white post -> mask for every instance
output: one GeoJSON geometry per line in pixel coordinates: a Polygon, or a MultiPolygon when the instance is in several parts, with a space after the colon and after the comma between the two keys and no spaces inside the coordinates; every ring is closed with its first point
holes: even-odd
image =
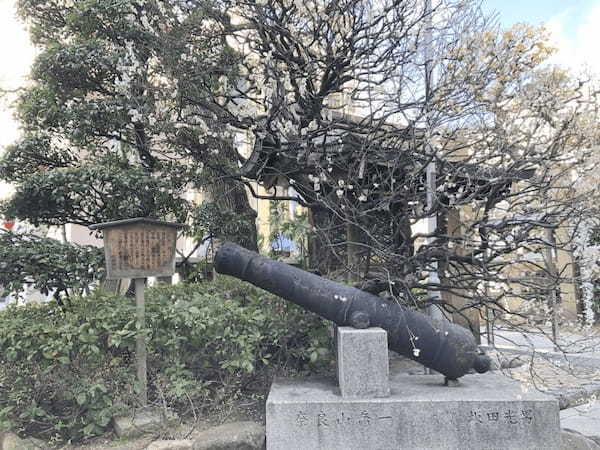
{"type": "MultiPolygon", "coordinates": [[[[428,164],[426,171],[427,189],[427,207],[429,211],[434,210],[435,206],[436,174],[436,166],[434,160],[428,164]]],[[[441,294],[439,290],[433,287],[440,284],[437,262],[433,261],[428,276],[428,283],[431,285],[428,290],[429,296],[436,301],[441,301],[441,294]]],[[[434,235],[437,228],[437,217],[435,211],[426,218],[427,228],[427,233],[429,236],[427,239],[427,245],[433,245],[436,239],[434,235]]],[[[432,318],[440,321],[445,319],[441,310],[435,304],[431,304],[428,308],[428,313],[432,318]]]]}
{"type": "MultiPolygon", "coordinates": [[[[495,346],[494,331],[494,320],[495,312],[490,308],[488,300],[490,288],[490,281],[486,280],[484,283],[484,291],[486,303],[485,302],[486,320],[486,326],[487,342],[489,346],[495,346]]],[[[488,248],[485,252],[486,261],[489,261],[491,257],[491,250],[488,248]]]]}
{"type": "Polygon", "coordinates": [[[147,352],[145,338],[145,336],[140,332],[145,329],[145,299],[144,295],[145,283],[145,278],[135,278],[135,285],[136,309],[137,324],[136,325],[137,330],[136,345],[136,359],[137,379],[139,387],[139,401],[142,407],[147,406],[148,401],[147,392],[147,352]]]}
{"type": "Polygon", "coordinates": [[[558,345],[559,331],[557,309],[558,300],[556,294],[556,288],[555,284],[558,280],[558,273],[556,267],[556,246],[553,228],[546,228],[545,232],[547,241],[547,245],[544,252],[546,270],[550,279],[548,283],[550,286],[550,290],[548,299],[550,308],[553,345],[555,351],[561,351],[558,345]]]}
{"type": "MultiPolygon", "coordinates": [[[[436,170],[435,153],[431,144],[430,102],[431,87],[433,75],[433,67],[431,62],[432,42],[432,13],[431,0],[425,0],[425,10],[427,23],[426,38],[424,51],[425,60],[424,64],[425,70],[425,115],[426,121],[425,140],[424,144],[431,159],[426,168],[426,202],[428,211],[434,211],[426,218],[427,228],[427,245],[434,244],[436,239],[434,235],[437,228],[437,216],[435,212],[436,170]]],[[[431,285],[439,285],[440,281],[438,271],[438,267],[436,262],[431,262],[432,266],[428,276],[428,283],[431,285]]],[[[444,320],[445,318],[441,310],[435,304],[431,304],[428,308],[428,313],[431,318],[438,320],[444,320]]],[[[438,302],[441,301],[441,295],[439,290],[432,287],[428,289],[429,297],[438,302]]]]}

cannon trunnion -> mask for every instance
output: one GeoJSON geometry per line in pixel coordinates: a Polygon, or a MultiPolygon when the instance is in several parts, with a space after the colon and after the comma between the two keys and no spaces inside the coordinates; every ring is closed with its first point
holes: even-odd
{"type": "Polygon", "coordinates": [[[244,280],[294,303],[340,326],[351,326],[356,328],[381,327],[387,331],[389,348],[444,375],[449,379],[455,380],[474,369],[482,374],[490,369],[490,360],[486,355],[480,355],[473,335],[464,328],[446,321],[437,321],[421,313],[409,310],[396,303],[349,286],[338,283],[283,263],[259,255],[235,244],[227,242],[221,245],[215,257],[215,268],[218,273],[229,275],[244,280]]]}

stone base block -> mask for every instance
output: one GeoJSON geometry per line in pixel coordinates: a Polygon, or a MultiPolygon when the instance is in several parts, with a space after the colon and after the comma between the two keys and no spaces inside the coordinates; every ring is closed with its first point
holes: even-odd
{"type": "Polygon", "coordinates": [[[523,391],[518,383],[496,374],[466,375],[457,387],[444,387],[442,376],[426,375],[395,375],[390,379],[391,395],[386,398],[354,399],[342,397],[334,380],[296,379],[277,379],[273,384],[266,404],[267,450],[320,450],[461,449],[487,449],[550,450],[559,449],[561,442],[558,404],[555,399],[533,390],[523,391]]]}
{"type": "Polygon", "coordinates": [[[337,354],[338,382],[342,397],[384,397],[389,395],[389,363],[387,337],[387,332],[381,328],[375,327],[364,329],[355,329],[351,327],[338,327],[337,332],[337,354]]]}

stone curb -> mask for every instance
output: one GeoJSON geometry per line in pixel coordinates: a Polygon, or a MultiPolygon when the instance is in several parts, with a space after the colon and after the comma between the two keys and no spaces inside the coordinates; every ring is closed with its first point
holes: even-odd
{"type": "Polygon", "coordinates": [[[568,429],[561,429],[562,450],[600,450],[600,446],[597,442],[595,438],[591,438],[584,435],[576,431],[568,429]]]}
{"type": "Polygon", "coordinates": [[[32,442],[27,439],[22,439],[13,432],[8,431],[6,432],[0,432],[0,450],[37,450],[41,448],[39,444],[32,442]]]}
{"type": "Polygon", "coordinates": [[[215,427],[199,433],[194,437],[192,450],[260,450],[264,448],[265,444],[265,427],[255,422],[247,421],[243,422],[234,422],[215,427]]]}
{"type": "Polygon", "coordinates": [[[598,443],[598,438],[594,437],[587,436],[577,431],[568,429],[569,428],[564,428],[561,430],[562,450],[600,450],[600,446],[598,443]]]}
{"type": "Polygon", "coordinates": [[[177,423],[179,419],[175,413],[167,409],[146,407],[135,411],[126,416],[118,417],[113,418],[113,428],[115,433],[119,438],[130,439],[142,436],[146,434],[151,434],[156,433],[177,423]]]}
{"type": "Polygon", "coordinates": [[[188,450],[192,449],[194,442],[193,440],[159,440],[151,443],[145,450],[188,450]]]}

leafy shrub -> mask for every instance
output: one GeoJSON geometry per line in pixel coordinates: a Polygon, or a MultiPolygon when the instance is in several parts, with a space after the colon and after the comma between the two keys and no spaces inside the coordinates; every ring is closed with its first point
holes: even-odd
{"type": "MultiPolygon", "coordinates": [[[[184,417],[192,406],[195,411],[212,408],[231,399],[264,394],[273,373],[282,371],[293,374],[329,368],[329,336],[325,323],[317,317],[260,290],[232,280],[220,280],[213,283],[156,287],[146,290],[147,328],[140,331],[148,336],[149,401],[176,408],[184,417]]],[[[0,424],[8,424],[34,435],[76,440],[103,433],[109,427],[111,417],[135,406],[134,350],[136,333],[135,308],[131,299],[96,293],[88,297],[74,299],[67,312],[52,304],[11,307],[0,313],[0,424]]]]}
{"type": "Polygon", "coordinates": [[[114,401],[115,394],[120,395],[132,384],[129,365],[122,357],[126,351],[110,343],[111,336],[135,335],[135,327],[132,321],[133,308],[128,306],[124,299],[96,295],[85,299],[75,298],[70,309],[66,312],[54,303],[21,307],[10,307],[0,314],[0,421],[9,422],[27,432],[45,437],[58,435],[64,438],[76,439],[101,433],[109,424],[111,417],[123,406],[114,401]]]}
{"type": "Polygon", "coordinates": [[[104,255],[103,250],[92,246],[82,246],[60,242],[54,239],[37,236],[33,234],[14,233],[0,230],[0,284],[7,292],[16,293],[22,290],[24,285],[31,285],[45,295],[52,291],[56,291],[56,298],[61,293],[80,293],[91,284],[103,278],[104,274],[104,255]]]}

